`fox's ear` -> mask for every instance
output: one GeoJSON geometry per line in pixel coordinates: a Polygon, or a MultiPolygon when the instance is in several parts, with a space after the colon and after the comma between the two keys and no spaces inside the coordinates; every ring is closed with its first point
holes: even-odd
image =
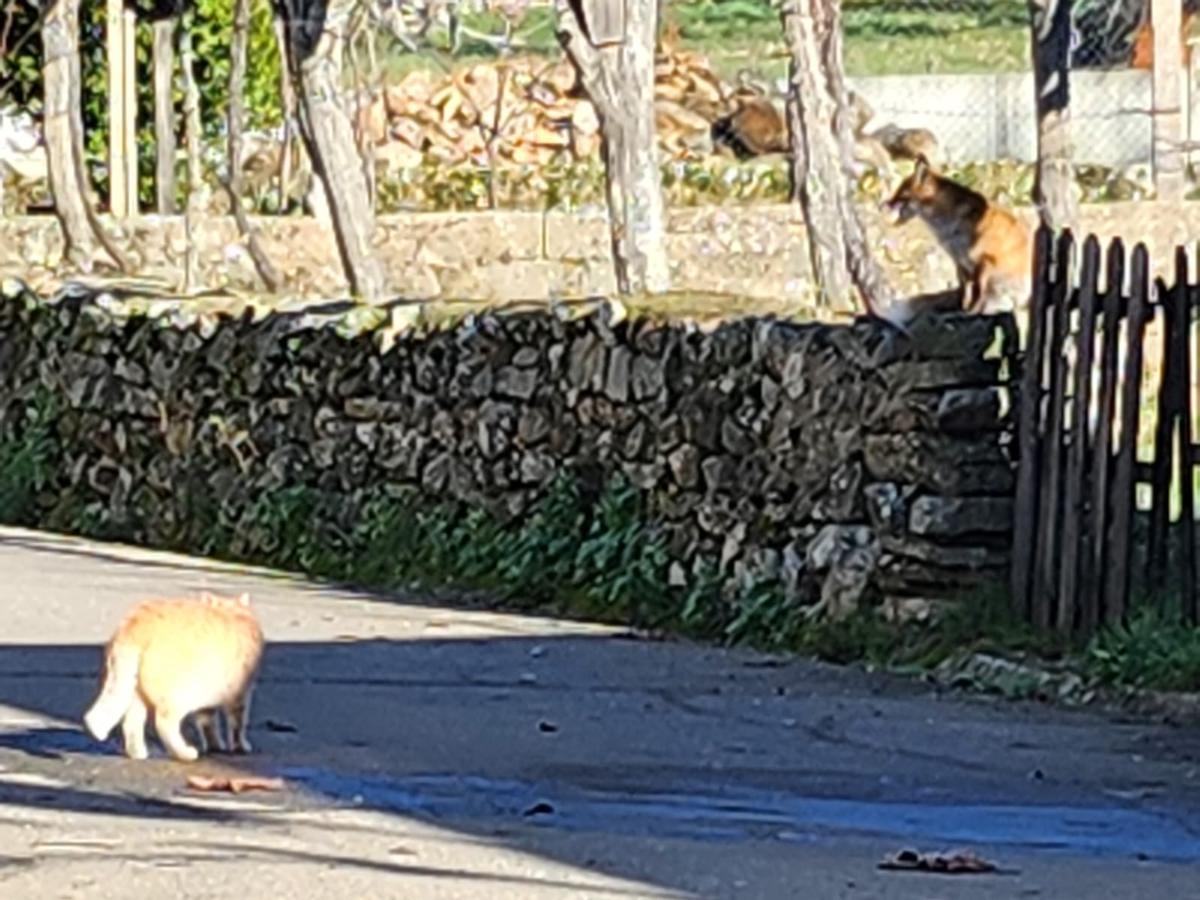
{"type": "Polygon", "coordinates": [[[926,179],[930,173],[930,167],[927,159],[924,154],[918,153],[915,163],[914,172],[914,176],[918,181],[922,181],[926,179]]]}
{"type": "Polygon", "coordinates": [[[243,592],[236,597],[238,604],[244,607],[249,607],[250,603],[250,598],[248,592],[243,592]]]}

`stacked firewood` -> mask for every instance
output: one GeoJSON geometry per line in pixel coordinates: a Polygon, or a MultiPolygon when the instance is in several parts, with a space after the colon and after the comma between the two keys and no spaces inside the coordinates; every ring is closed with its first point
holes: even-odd
{"type": "MultiPolygon", "coordinates": [[[[414,166],[428,159],[443,163],[544,165],[559,159],[587,159],[598,151],[601,127],[595,110],[587,99],[570,63],[518,59],[477,65],[452,73],[424,70],[412,72],[398,82],[357,101],[356,130],[363,144],[376,146],[377,155],[396,167],[414,166]]],[[[666,154],[675,158],[708,152],[711,123],[729,110],[732,89],[717,76],[702,54],[665,49],[656,60],[656,122],[661,146],[666,154]]]]}

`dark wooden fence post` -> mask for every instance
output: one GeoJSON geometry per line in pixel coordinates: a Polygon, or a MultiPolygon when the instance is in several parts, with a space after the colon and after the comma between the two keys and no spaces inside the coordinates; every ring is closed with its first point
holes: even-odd
{"type": "Polygon", "coordinates": [[[1145,245],[1139,242],[1133,250],[1131,265],[1131,280],[1128,306],[1124,372],[1125,380],[1122,390],[1120,431],[1112,493],[1112,526],[1107,554],[1110,564],[1108,569],[1110,576],[1105,582],[1104,603],[1105,623],[1119,624],[1124,618],[1128,604],[1131,574],[1129,555],[1131,547],[1131,532],[1135,510],[1135,469],[1140,409],[1144,330],[1150,313],[1149,296],[1149,261],[1145,245]]]}
{"type": "Polygon", "coordinates": [[[1029,334],[1018,396],[1018,442],[1019,464],[1014,506],[1013,548],[1010,576],[1010,599],[1014,614],[1024,621],[1031,616],[1033,562],[1038,539],[1038,500],[1040,492],[1039,478],[1043,443],[1040,434],[1044,348],[1050,292],[1049,274],[1052,263],[1052,232],[1043,225],[1035,235],[1033,292],[1030,309],[1029,334]]]}
{"type": "Polygon", "coordinates": [[[1071,401],[1071,436],[1067,459],[1057,610],[1055,625],[1060,632],[1069,633],[1075,628],[1077,615],[1080,610],[1080,560],[1089,558],[1086,551],[1087,537],[1083,505],[1086,497],[1088,435],[1100,261],[1100,246],[1095,236],[1089,236],[1084,243],[1078,293],[1079,321],[1075,344],[1075,363],[1073,395],[1071,401]]]}
{"type": "Polygon", "coordinates": [[[1180,563],[1182,568],[1180,614],[1194,622],[1196,613],[1196,591],[1193,463],[1191,425],[1191,385],[1190,340],[1189,269],[1186,248],[1177,246],[1175,260],[1175,281],[1168,299],[1171,307],[1169,338],[1173,358],[1172,404],[1177,433],[1178,481],[1180,493],[1180,517],[1178,530],[1180,563]]]}
{"type": "Polygon", "coordinates": [[[1113,465],[1113,421],[1116,411],[1116,396],[1118,368],[1118,350],[1124,293],[1125,251],[1123,242],[1118,238],[1110,243],[1107,256],[1102,345],[1100,356],[1100,381],[1097,409],[1097,424],[1092,446],[1091,559],[1084,565],[1088,575],[1082,588],[1088,600],[1082,611],[1081,629],[1087,632],[1094,630],[1103,618],[1105,571],[1111,558],[1108,553],[1108,534],[1112,522],[1110,489],[1113,465]]]}
{"type": "Polygon", "coordinates": [[[1067,380],[1067,362],[1064,355],[1068,330],[1072,265],[1074,243],[1071,231],[1063,230],[1056,242],[1053,283],[1050,288],[1049,305],[1052,312],[1049,339],[1046,346],[1047,378],[1050,387],[1042,459],[1043,476],[1041,490],[1038,527],[1039,539],[1036,545],[1031,619],[1038,628],[1049,628],[1056,620],[1055,601],[1059,586],[1055,576],[1062,545],[1060,516],[1063,478],[1063,429],[1067,380]]]}

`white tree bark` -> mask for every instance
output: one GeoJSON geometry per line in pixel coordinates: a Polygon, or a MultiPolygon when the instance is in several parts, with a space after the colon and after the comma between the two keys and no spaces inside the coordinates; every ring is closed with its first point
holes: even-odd
{"type": "Polygon", "coordinates": [[[857,308],[856,289],[871,312],[879,313],[893,305],[893,293],[868,246],[865,231],[853,202],[854,139],[843,69],[840,12],[840,0],[787,0],[781,10],[785,39],[791,53],[789,115],[794,190],[805,218],[812,271],[821,303],[841,312],[857,308]]]}
{"type": "Polygon", "coordinates": [[[179,20],[174,14],[153,21],[153,74],[155,113],[156,176],[156,204],[159,215],[173,215],[176,210],[176,135],[174,98],[173,94],[175,61],[174,40],[179,20]]]}
{"type": "Polygon", "coordinates": [[[665,211],[655,125],[654,94],[654,57],[658,9],[657,0],[627,0],[626,25],[622,42],[601,46],[593,45],[588,21],[578,0],[556,0],[559,40],[579,74],[581,84],[594,105],[600,121],[613,254],[618,289],[622,294],[666,292],[670,287],[670,270],[666,247],[665,211]]]}
{"type": "Polygon", "coordinates": [[[244,110],[244,97],[249,39],[250,13],[250,0],[235,0],[234,23],[229,80],[229,103],[227,115],[228,174],[225,187],[229,195],[231,209],[259,276],[270,293],[277,293],[282,285],[282,279],[266,253],[242,206],[243,185],[242,170],[242,139],[245,115],[244,110]]]}
{"type": "Polygon", "coordinates": [[[374,223],[367,180],[356,145],[351,118],[344,104],[342,71],[347,31],[356,0],[288,0],[285,5],[285,30],[288,37],[288,67],[300,87],[300,126],[315,171],[324,187],[340,255],[352,291],[367,303],[383,301],[386,289],[384,271],[374,251],[374,223]]]}
{"type": "Polygon", "coordinates": [[[98,241],[122,270],[128,271],[130,267],[122,252],[105,233],[91,204],[84,167],[81,89],[82,78],[79,51],[79,0],[54,0],[46,14],[42,26],[43,54],[44,134],[46,143],[50,185],[56,214],[64,233],[64,261],[88,272],[92,267],[95,246],[98,241]]]}

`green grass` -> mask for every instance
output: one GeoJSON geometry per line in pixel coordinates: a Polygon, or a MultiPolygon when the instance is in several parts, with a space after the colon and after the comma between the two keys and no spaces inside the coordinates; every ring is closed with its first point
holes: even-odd
{"type": "MultiPolygon", "coordinates": [[[[853,76],[928,73],[964,73],[1022,71],[1029,68],[1029,37],[1026,5],[1017,0],[848,0],[843,4],[844,52],[847,73],[853,76]]],[[[721,76],[731,77],[744,68],[759,77],[776,78],[786,74],[787,62],[778,10],[764,0],[669,0],[665,10],[665,25],[678,27],[680,48],[705,53],[721,76]]],[[[448,66],[456,68],[495,58],[496,51],[481,42],[466,39],[452,60],[446,55],[450,44],[445,29],[432,29],[428,37],[429,50],[416,54],[398,53],[387,56],[386,64],[391,77],[400,77],[408,71],[448,66]]],[[[554,31],[554,12],[546,8],[533,8],[514,23],[513,36],[525,46],[522,52],[551,58],[561,52],[554,31]]],[[[469,14],[462,21],[471,28],[489,34],[501,33],[503,21],[498,14],[469,14]]]]}
{"type": "Polygon", "coordinates": [[[1024,3],[1007,0],[976,0],[972,2],[892,2],[888,0],[849,0],[844,5],[844,45],[847,73],[853,75],[911,74],[924,72],[953,74],[964,73],[1022,71],[1029,69],[1029,45],[1028,14],[1024,3]]]}
{"type": "MultiPolygon", "coordinates": [[[[843,5],[845,71],[852,76],[896,74],[1018,71],[1028,68],[1029,38],[1025,5],[1015,0],[978,0],[958,3],[884,0],[847,0],[843,5]]],[[[681,46],[707,53],[720,73],[730,76],[743,66],[770,77],[782,76],[788,69],[778,12],[763,0],[696,0],[668,5],[666,16],[680,25],[681,46]]]]}
{"type": "Polygon", "coordinates": [[[1177,616],[1146,606],[1134,614],[1125,626],[1104,631],[1089,644],[1084,655],[1085,670],[1099,683],[1126,687],[1181,691],[1200,691],[1200,629],[1181,624],[1177,616]]]}

